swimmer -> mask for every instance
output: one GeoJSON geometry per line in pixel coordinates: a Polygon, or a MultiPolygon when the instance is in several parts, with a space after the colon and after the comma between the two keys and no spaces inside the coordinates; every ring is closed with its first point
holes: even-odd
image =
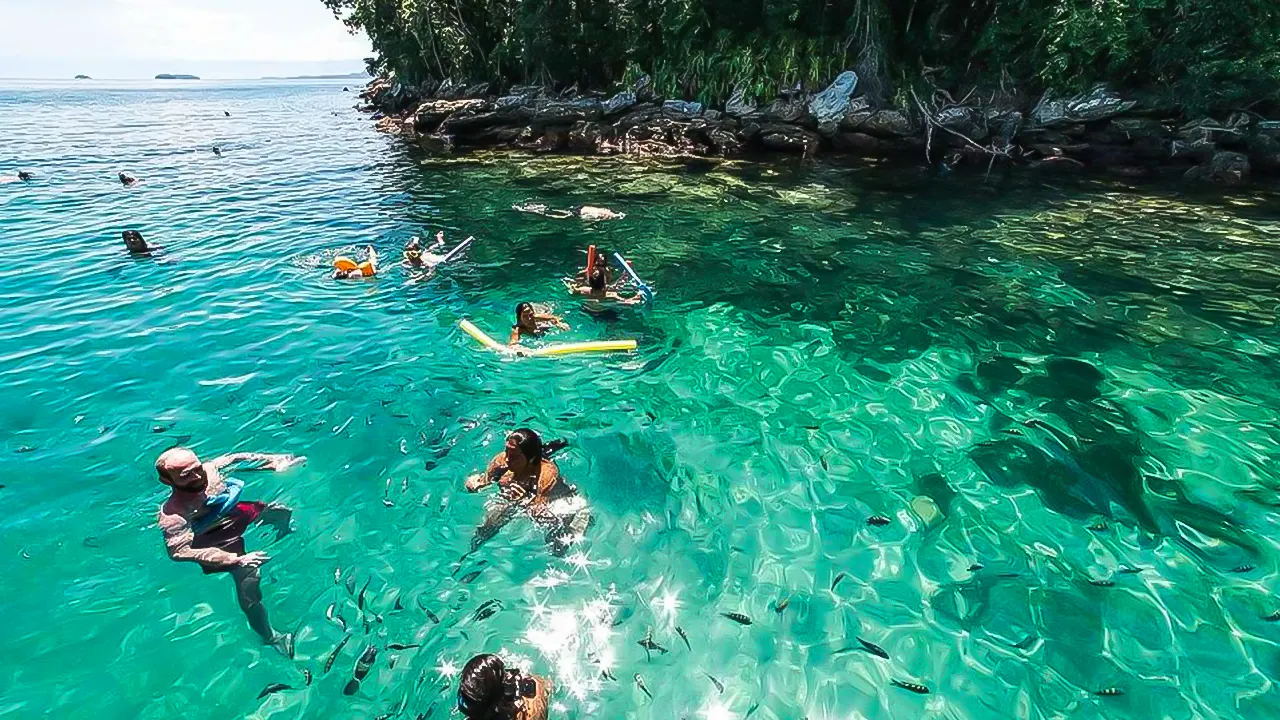
{"type": "Polygon", "coordinates": [[[548,679],[532,674],[525,674],[517,669],[507,669],[501,658],[491,654],[480,654],[469,660],[463,669],[460,678],[457,703],[458,712],[472,720],[547,720],[549,697],[555,687],[548,679]]]}
{"type": "MultiPolygon", "coordinates": [[[[359,279],[377,276],[377,256],[376,252],[372,246],[366,246],[366,251],[367,259],[363,262],[353,266],[354,267],[335,268],[333,275],[333,279],[359,279]]],[[[339,261],[336,257],[335,263],[339,261]]]]}
{"type": "Polygon", "coordinates": [[[220,147],[216,146],[212,146],[212,151],[215,156],[221,157],[222,153],[220,147]]]}
{"type": "Polygon", "coordinates": [[[118,177],[123,186],[128,187],[135,185],[139,181],[134,177],[123,172],[119,172],[118,177]]]}
{"type": "MultiPolygon", "coordinates": [[[[603,268],[605,272],[606,284],[612,286],[616,280],[614,270],[608,263],[604,252],[597,250],[594,262],[592,268],[603,268]]],[[[584,282],[588,281],[588,271],[585,265],[574,277],[580,279],[584,282]]]]}
{"type": "Polygon", "coordinates": [[[568,330],[569,326],[559,317],[553,314],[536,312],[532,304],[527,302],[517,304],[516,311],[516,324],[512,326],[512,330],[509,341],[509,346],[516,346],[525,335],[539,335],[553,327],[568,330]]]}
{"type": "Polygon", "coordinates": [[[639,295],[634,295],[630,297],[625,297],[614,291],[608,289],[605,270],[597,265],[593,270],[586,286],[577,286],[567,283],[566,285],[572,294],[584,296],[594,301],[608,301],[627,305],[643,303],[643,298],[639,295]]]}
{"type": "Polygon", "coordinates": [[[506,440],[504,451],[493,457],[484,473],[472,475],[465,481],[465,490],[473,493],[496,483],[499,491],[486,505],[485,517],[472,536],[471,553],[494,535],[522,509],[535,524],[547,531],[546,541],[554,554],[562,554],[568,546],[582,537],[591,520],[585,501],[578,495],[576,487],[564,481],[555,462],[550,459],[552,454],[568,444],[564,440],[551,441],[544,445],[539,435],[531,429],[521,428],[511,433],[506,440]]]}
{"type": "Polygon", "coordinates": [[[262,601],[259,567],[271,558],[264,552],[246,552],[243,534],[254,523],[264,523],[274,526],[278,539],[290,531],[291,511],[283,505],[239,500],[244,482],[222,475],[223,469],[235,463],[258,462],[278,473],[303,462],[305,458],[278,454],[234,453],[202,463],[190,449],[174,447],[160,455],[155,464],[161,482],[173,490],[159,511],[159,527],[163,533],[168,554],[173,561],[198,563],[206,574],[229,573],[235,582],[238,601],[251,626],[266,643],[293,657],[293,636],[273,630],[262,601]]]}
{"type": "Polygon", "coordinates": [[[122,238],[126,247],[131,255],[150,256],[152,252],[159,250],[159,247],[149,245],[138,230],[127,230],[122,232],[122,238]]]}
{"type": "Polygon", "coordinates": [[[426,270],[440,263],[446,256],[433,253],[444,246],[445,240],[443,231],[438,231],[435,237],[435,242],[427,252],[422,250],[419,238],[415,237],[411,238],[404,248],[403,264],[408,268],[416,270],[426,270]]]}
{"type": "Polygon", "coordinates": [[[20,181],[26,182],[30,182],[34,177],[32,173],[25,171],[18,171],[17,176],[20,181]]]}
{"type": "Polygon", "coordinates": [[[584,205],[579,205],[567,210],[553,209],[544,204],[538,203],[526,203],[512,206],[513,210],[531,214],[537,214],[557,219],[563,219],[577,217],[587,221],[595,221],[621,219],[626,217],[625,213],[619,213],[603,207],[584,205]]]}

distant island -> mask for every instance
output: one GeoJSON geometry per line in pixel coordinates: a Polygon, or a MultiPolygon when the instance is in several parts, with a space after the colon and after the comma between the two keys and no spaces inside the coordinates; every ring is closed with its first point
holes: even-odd
{"type": "Polygon", "coordinates": [[[81,74],[74,76],[74,79],[79,80],[90,80],[93,79],[89,76],[81,74]]]}
{"type": "Polygon", "coordinates": [[[160,80],[199,80],[200,78],[194,75],[180,74],[171,74],[163,73],[155,76],[155,79],[160,80]]]}
{"type": "Polygon", "coordinates": [[[290,76],[284,77],[270,76],[261,78],[264,80],[307,80],[330,79],[369,79],[372,77],[364,72],[353,72],[355,73],[341,74],[313,75],[290,76]]]}

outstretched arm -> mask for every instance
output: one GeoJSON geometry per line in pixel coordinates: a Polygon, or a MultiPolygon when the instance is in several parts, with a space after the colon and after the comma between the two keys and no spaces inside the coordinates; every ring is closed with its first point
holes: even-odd
{"type": "Polygon", "coordinates": [[[258,462],[263,463],[264,467],[277,471],[283,471],[295,465],[305,462],[305,457],[287,454],[249,453],[232,453],[217,457],[207,463],[215,469],[220,470],[232,464],[244,462],[258,462]]]}
{"type": "Polygon", "coordinates": [[[465,483],[465,489],[469,492],[476,492],[496,482],[502,475],[505,470],[504,459],[504,455],[499,452],[490,462],[486,470],[483,474],[477,473],[468,478],[465,483]]]}

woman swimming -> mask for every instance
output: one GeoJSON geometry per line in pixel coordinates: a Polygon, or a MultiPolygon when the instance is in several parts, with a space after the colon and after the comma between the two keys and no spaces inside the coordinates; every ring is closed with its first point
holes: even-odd
{"type": "Polygon", "coordinates": [[[608,289],[607,276],[603,267],[597,266],[592,269],[587,286],[579,286],[569,283],[565,283],[572,294],[584,296],[595,301],[608,301],[626,305],[643,303],[644,299],[639,295],[625,297],[614,291],[608,289]]]}
{"type": "Polygon", "coordinates": [[[569,326],[559,317],[553,314],[536,312],[533,305],[527,302],[517,304],[516,311],[516,323],[513,325],[508,345],[517,346],[525,335],[535,336],[540,335],[552,327],[568,330],[569,326]]]}
{"type": "Polygon", "coordinates": [[[562,480],[557,464],[550,458],[553,453],[567,445],[565,441],[552,441],[545,444],[536,432],[528,428],[520,428],[507,437],[504,450],[493,457],[484,473],[472,475],[465,481],[465,490],[473,493],[496,483],[499,491],[487,505],[484,519],[475,532],[471,545],[472,552],[493,536],[522,509],[534,523],[548,531],[547,540],[554,554],[560,554],[571,544],[581,538],[590,522],[590,516],[584,500],[577,494],[577,488],[562,480]]]}

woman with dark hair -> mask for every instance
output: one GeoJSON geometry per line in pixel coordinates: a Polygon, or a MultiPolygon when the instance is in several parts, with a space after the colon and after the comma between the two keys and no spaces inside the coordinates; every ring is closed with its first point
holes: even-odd
{"type": "Polygon", "coordinates": [[[569,326],[558,316],[548,313],[539,313],[530,302],[520,302],[516,308],[516,322],[513,326],[509,342],[509,346],[517,346],[525,335],[535,336],[543,333],[552,327],[568,330],[569,326]]]}
{"type": "Polygon", "coordinates": [[[135,230],[126,230],[121,233],[123,241],[130,254],[141,256],[150,256],[152,252],[160,248],[148,244],[139,231],[135,230]]]}
{"type": "Polygon", "coordinates": [[[537,675],[523,674],[519,669],[507,669],[500,657],[490,654],[480,654],[468,661],[461,674],[458,693],[458,711],[472,720],[546,720],[548,713],[548,698],[554,687],[548,680],[537,675]]]}
{"type": "Polygon", "coordinates": [[[562,479],[557,465],[549,456],[568,444],[561,439],[544,443],[536,432],[528,428],[521,428],[511,433],[506,439],[504,450],[493,457],[484,473],[473,475],[466,480],[465,489],[469,492],[477,492],[490,485],[497,484],[497,495],[487,504],[485,518],[477,529],[471,545],[471,552],[493,536],[522,509],[536,524],[548,531],[547,541],[554,553],[560,554],[573,542],[581,537],[590,521],[590,516],[584,501],[577,493],[577,489],[562,479]]]}
{"type": "Polygon", "coordinates": [[[609,301],[627,305],[643,303],[643,299],[639,294],[629,297],[625,297],[609,288],[608,276],[603,268],[595,267],[588,277],[588,284],[584,286],[578,286],[567,283],[567,287],[572,294],[584,296],[594,301],[609,301]]]}

